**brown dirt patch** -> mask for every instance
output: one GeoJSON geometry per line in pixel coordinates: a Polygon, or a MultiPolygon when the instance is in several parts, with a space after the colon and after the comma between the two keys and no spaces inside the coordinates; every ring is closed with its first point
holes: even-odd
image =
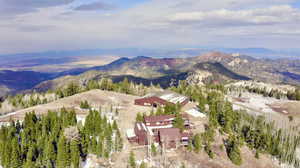
{"type": "Polygon", "coordinates": [[[284,114],[288,114],[293,116],[297,116],[300,117],[300,101],[289,101],[291,102],[277,103],[270,105],[270,106],[274,111],[279,112],[284,114]]]}

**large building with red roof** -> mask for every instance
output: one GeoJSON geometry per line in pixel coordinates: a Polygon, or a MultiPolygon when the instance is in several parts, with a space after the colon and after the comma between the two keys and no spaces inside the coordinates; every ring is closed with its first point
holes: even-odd
{"type": "Polygon", "coordinates": [[[155,107],[160,106],[164,106],[168,104],[168,103],[173,104],[179,104],[183,106],[189,102],[189,98],[185,96],[179,94],[175,92],[169,91],[164,91],[160,92],[157,92],[148,94],[141,98],[135,100],[135,105],[148,106],[153,106],[155,107]]]}

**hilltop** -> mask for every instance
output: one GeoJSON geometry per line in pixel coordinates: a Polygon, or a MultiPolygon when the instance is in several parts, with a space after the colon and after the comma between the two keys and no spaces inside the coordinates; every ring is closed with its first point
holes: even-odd
{"type": "MultiPolygon", "coordinates": [[[[152,108],[148,107],[134,105],[134,100],[142,97],[118,93],[109,91],[95,90],[89,90],[91,91],[84,92],[68,97],[60,99],[50,103],[36,106],[14,112],[0,117],[0,122],[6,122],[12,119],[17,120],[23,120],[26,113],[34,111],[38,115],[46,115],[48,111],[58,111],[62,108],[70,109],[74,109],[77,116],[77,120],[84,123],[85,117],[89,114],[88,110],[80,108],[80,103],[83,101],[88,101],[90,105],[93,109],[101,109],[102,113],[107,116],[108,120],[112,118],[117,119],[124,145],[123,151],[117,153],[112,156],[112,162],[120,168],[126,168],[129,152],[133,150],[136,154],[136,159],[141,160],[148,156],[145,149],[136,146],[129,143],[126,138],[126,130],[130,128],[134,125],[136,116],[139,113],[144,113],[149,114],[152,108]],[[118,113],[116,114],[113,112],[117,109],[118,113]]],[[[226,151],[220,147],[223,143],[222,139],[227,137],[218,133],[215,136],[215,142],[212,147],[212,149],[216,154],[214,159],[211,159],[203,150],[199,153],[188,152],[183,148],[169,151],[166,155],[171,165],[186,163],[187,166],[201,164],[202,167],[216,167],[220,168],[233,167],[242,167],[249,168],[247,167],[267,168],[276,167],[276,166],[268,155],[261,155],[259,160],[254,158],[254,153],[247,147],[241,148],[243,162],[242,166],[236,166],[231,162],[226,154],[226,151]]],[[[191,120],[196,126],[193,131],[202,132],[205,126],[208,122],[208,118],[193,118],[192,116],[191,120]]],[[[195,107],[195,103],[191,102],[181,110],[184,111],[195,107]]],[[[91,164],[96,164],[99,160],[95,158],[94,159],[91,164]]],[[[92,159],[89,156],[88,159],[92,159]]]]}

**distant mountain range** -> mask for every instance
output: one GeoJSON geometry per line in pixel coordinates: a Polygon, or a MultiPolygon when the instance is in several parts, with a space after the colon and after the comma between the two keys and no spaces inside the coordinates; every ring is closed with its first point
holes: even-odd
{"type": "Polygon", "coordinates": [[[206,47],[198,47],[194,48],[168,49],[141,49],[131,48],[109,49],[90,49],[82,50],[60,51],[51,51],[35,53],[28,53],[12,54],[0,55],[0,68],[23,67],[27,67],[39,65],[46,65],[61,64],[73,61],[75,58],[84,56],[85,57],[89,57],[101,55],[116,55],[122,57],[127,57],[132,58],[138,55],[150,56],[156,58],[179,58],[194,57],[207,52],[218,51],[226,53],[239,53],[242,55],[249,55],[256,58],[264,58],[273,59],[284,58],[295,59],[300,58],[300,49],[295,49],[275,50],[263,48],[228,48],[206,47]]]}
{"type": "Polygon", "coordinates": [[[229,80],[247,80],[252,79],[274,83],[279,83],[300,84],[300,60],[285,60],[279,59],[275,60],[257,59],[247,56],[227,54],[219,52],[210,52],[196,57],[180,58],[154,58],[142,56],[131,58],[122,58],[103,66],[94,67],[87,69],[81,69],[64,72],[66,74],[80,74],[73,77],[68,76],[45,82],[35,88],[40,89],[52,89],[58,86],[64,86],[57,83],[66,83],[72,81],[74,82],[79,81],[83,84],[92,79],[99,79],[103,77],[107,77],[111,78],[115,81],[121,81],[126,77],[130,80],[148,85],[151,84],[159,84],[164,87],[177,84],[179,80],[187,80],[195,84],[203,82],[221,82],[229,80]]]}
{"type": "Polygon", "coordinates": [[[103,77],[107,77],[117,82],[123,80],[126,76],[129,80],[147,85],[154,84],[159,84],[163,87],[167,87],[171,85],[176,85],[179,80],[186,80],[193,84],[198,84],[210,82],[214,82],[219,83],[230,80],[248,80],[252,79],[265,82],[276,83],[300,84],[300,60],[280,59],[259,59],[245,55],[235,54],[229,54],[218,52],[208,52],[197,56],[184,58],[156,58],[141,56],[130,58],[124,57],[105,65],[86,68],[77,68],[61,72],[47,73],[43,73],[31,71],[0,71],[0,85],[7,92],[7,88],[12,92],[16,92],[28,89],[44,90],[62,87],[69,82],[77,82],[83,84],[92,79],[99,79],[103,77]]]}

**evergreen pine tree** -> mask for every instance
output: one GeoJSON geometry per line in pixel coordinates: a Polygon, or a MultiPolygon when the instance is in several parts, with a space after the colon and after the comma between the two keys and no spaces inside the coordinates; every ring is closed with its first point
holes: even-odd
{"type": "Polygon", "coordinates": [[[91,153],[96,154],[97,152],[97,141],[95,136],[93,136],[90,143],[89,148],[89,153],[91,153]]]}
{"type": "Polygon", "coordinates": [[[79,149],[78,142],[74,140],[72,140],[70,145],[71,161],[71,167],[74,168],[79,168],[80,158],[80,153],[79,149]]]}
{"type": "Polygon", "coordinates": [[[109,134],[106,134],[105,139],[105,157],[107,157],[107,159],[110,155],[113,149],[113,146],[112,137],[111,133],[107,133],[109,134]]]}
{"type": "Polygon", "coordinates": [[[25,163],[24,168],[34,168],[35,167],[33,161],[34,150],[33,147],[30,147],[27,154],[26,158],[26,162],[25,163]]]}
{"type": "Polygon", "coordinates": [[[147,168],[147,164],[143,161],[140,165],[140,167],[138,168],[147,168]]]}
{"type": "Polygon", "coordinates": [[[189,140],[187,149],[190,153],[193,149],[193,145],[191,140],[189,140]]]}
{"type": "Polygon", "coordinates": [[[174,122],[173,126],[176,128],[178,128],[182,131],[185,129],[184,120],[180,114],[177,114],[174,120],[174,122]]]}
{"type": "Polygon", "coordinates": [[[155,145],[154,144],[153,142],[151,145],[151,154],[154,156],[158,155],[157,154],[157,150],[155,145]]]}
{"type": "Polygon", "coordinates": [[[226,147],[227,154],[229,158],[232,162],[233,163],[237,165],[241,165],[242,164],[241,153],[239,147],[239,145],[237,141],[237,138],[233,136],[230,136],[227,142],[226,147]]]}
{"type": "Polygon", "coordinates": [[[209,124],[214,127],[216,127],[218,123],[217,118],[217,102],[215,101],[213,101],[210,106],[209,119],[209,124]]]}
{"type": "Polygon", "coordinates": [[[115,130],[119,129],[118,128],[118,125],[115,119],[113,122],[112,128],[115,130]]]}
{"type": "Polygon", "coordinates": [[[136,168],[136,162],[134,153],[131,151],[130,154],[128,162],[130,167],[132,168],[136,168]]]}
{"type": "Polygon", "coordinates": [[[57,149],[57,160],[56,158],[57,162],[56,167],[59,168],[64,168],[68,166],[68,159],[69,159],[68,155],[66,139],[65,139],[64,135],[61,135],[58,142],[57,149]]]}
{"type": "Polygon", "coordinates": [[[224,130],[226,133],[230,133],[230,132],[232,128],[234,117],[233,113],[232,104],[230,102],[226,102],[225,105],[225,116],[224,114],[225,121],[224,126],[224,130]]]}
{"type": "Polygon", "coordinates": [[[123,142],[119,129],[116,130],[115,143],[115,151],[119,151],[118,152],[122,151],[123,147],[123,142]]]}
{"type": "Polygon", "coordinates": [[[121,84],[121,91],[124,93],[129,94],[130,92],[130,84],[127,77],[125,78],[124,78],[123,82],[121,84]]]}
{"type": "Polygon", "coordinates": [[[12,145],[11,143],[12,147],[12,152],[10,157],[11,161],[10,162],[10,166],[8,167],[15,168],[20,168],[22,164],[22,160],[20,151],[20,147],[18,141],[18,139],[17,138],[13,138],[12,143],[11,141],[12,145]]]}
{"type": "Polygon", "coordinates": [[[143,115],[139,112],[138,111],[136,118],[136,122],[143,122],[144,120],[143,115]]]}
{"type": "Polygon", "coordinates": [[[97,144],[96,152],[98,153],[96,153],[98,157],[102,157],[103,155],[103,142],[104,141],[100,140],[100,136],[99,138],[99,142],[97,144]]]}
{"type": "Polygon", "coordinates": [[[54,146],[54,141],[53,139],[55,138],[50,137],[50,138],[46,144],[45,143],[44,158],[43,156],[44,160],[43,162],[48,166],[46,167],[53,167],[54,164],[56,159],[56,154],[54,146]]]}
{"type": "Polygon", "coordinates": [[[160,106],[158,106],[156,111],[156,115],[162,115],[164,113],[162,107],[160,106]]]}
{"type": "Polygon", "coordinates": [[[194,136],[194,149],[196,153],[199,153],[201,149],[202,146],[200,136],[201,135],[197,134],[194,136]]]}

